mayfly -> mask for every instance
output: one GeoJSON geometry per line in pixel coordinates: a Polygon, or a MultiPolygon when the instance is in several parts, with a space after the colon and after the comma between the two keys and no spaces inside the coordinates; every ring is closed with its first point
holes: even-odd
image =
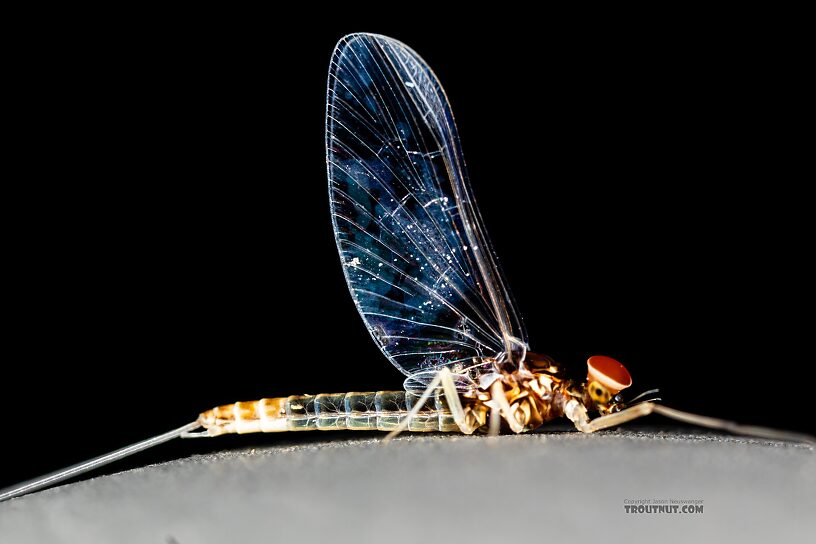
{"type": "Polygon", "coordinates": [[[810,441],[808,436],[734,423],[675,410],[659,404],[652,390],[627,401],[620,393],[633,383],[624,365],[605,355],[588,358],[586,381],[569,380],[553,359],[530,352],[522,325],[484,229],[469,183],[452,111],[440,83],[428,65],[411,48],[389,37],[362,33],[345,36],[334,49],[329,72],[326,121],[326,150],[331,217],[345,278],[357,308],[374,341],[391,363],[407,376],[403,390],[291,396],[236,403],[207,410],[191,424],[0,493],[0,501],[40,489],[174,438],[239,433],[350,429],[387,431],[392,436],[405,430],[497,434],[503,429],[517,433],[531,431],[556,418],[567,417],[581,433],[593,433],[655,412],[688,423],[765,438],[810,441]]]}

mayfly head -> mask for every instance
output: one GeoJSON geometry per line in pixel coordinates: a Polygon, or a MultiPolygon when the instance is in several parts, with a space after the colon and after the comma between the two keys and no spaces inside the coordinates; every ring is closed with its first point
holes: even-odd
{"type": "Polygon", "coordinates": [[[629,387],[632,383],[631,376],[623,364],[610,357],[604,356],[592,356],[587,361],[587,379],[586,390],[594,406],[600,413],[605,414],[616,411],[620,408],[620,391],[629,387]]]}

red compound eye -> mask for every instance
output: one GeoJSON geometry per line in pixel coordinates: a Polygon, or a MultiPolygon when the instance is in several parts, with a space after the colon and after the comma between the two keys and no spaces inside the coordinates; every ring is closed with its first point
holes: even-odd
{"type": "Polygon", "coordinates": [[[625,367],[618,361],[610,357],[597,355],[591,357],[587,360],[588,374],[588,381],[596,381],[606,388],[613,395],[626,388],[632,384],[631,376],[625,367]]]}

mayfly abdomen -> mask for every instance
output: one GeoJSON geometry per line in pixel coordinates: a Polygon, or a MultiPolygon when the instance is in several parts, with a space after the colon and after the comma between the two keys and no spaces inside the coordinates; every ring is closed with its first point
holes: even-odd
{"type": "MultiPolygon", "coordinates": [[[[210,436],[231,433],[276,432],[322,430],[369,430],[390,431],[396,428],[407,416],[419,398],[415,393],[401,391],[379,391],[375,392],[353,392],[334,394],[302,395],[262,399],[255,401],[239,402],[214,408],[201,414],[199,421],[210,436]]],[[[449,410],[443,393],[439,391],[434,395],[433,402],[428,402],[409,423],[408,430],[418,432],[454,432],[459,430],[449,410]]]]}

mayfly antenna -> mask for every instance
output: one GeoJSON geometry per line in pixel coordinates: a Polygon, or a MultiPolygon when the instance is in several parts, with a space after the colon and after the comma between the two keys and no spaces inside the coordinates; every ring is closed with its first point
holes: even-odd
{"type": "Polygon", "coordinates": [[[200,422],[194,422],[160,435],[155,436],[111,452],[23,483],[0,491],[0,502],[4,501],[46,488],[73,477],[90,471],[126,457],[179,437],[200,427],[200,422]]]}

